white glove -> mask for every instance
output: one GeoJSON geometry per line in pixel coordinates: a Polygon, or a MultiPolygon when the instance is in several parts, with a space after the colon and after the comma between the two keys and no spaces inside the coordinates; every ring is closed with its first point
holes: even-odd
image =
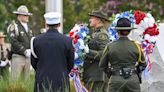
{"type": "Polygon", "coordinates": [[[85,53],[89,53],[89,48],[87,44],[84,49],[85,53]]]}
{"type": "Polygon", "coordinates": [[[8,63],[8,61],[1,61],[0,66],[1,67],[3,67],[7,65],[8,63]]]}
{"type": "Polygon", "coordinates": [[[30,58],[31,56],[31,49],[26,49],[26,51],[24,53],[27,58],[30,58]]]}

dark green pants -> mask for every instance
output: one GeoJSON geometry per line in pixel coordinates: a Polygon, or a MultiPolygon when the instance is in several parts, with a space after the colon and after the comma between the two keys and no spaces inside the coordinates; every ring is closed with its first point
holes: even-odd
{"type": "Polygon", "coordinates": [[[109,81],[108,92],[141,92],[139,80],[137,75],[136,74],[132,75],[130,78],[126,79],[125,79],[121,76],[117,75],[111,76],[109,81]]]}
{"type": "Polygon", "coordinates": [[[86,83],[85,82],[85,87],[91,92],[107,92],[107,85],[108,87],[107,83],[106,83],[102,81],[90,81],[86,83]]]}

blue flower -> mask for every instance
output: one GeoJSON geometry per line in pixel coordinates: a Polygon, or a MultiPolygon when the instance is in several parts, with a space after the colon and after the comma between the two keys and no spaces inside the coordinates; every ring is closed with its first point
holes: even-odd
{"type": "Polygon", "coordinates": [[[132,24],[135,24],[135,18],[133,14],[128,11],[124,12],[120,14],[116,14],[116,18],[115,19],[112,23],[110,27],[108,28],[108,32],[112,40],[113,41],[118,40],[119,37],[118,36],[117,32],[114,28],[116,27],[117,23],[117,21],[121,18],[126,18],[130,20],[132,24]]]}

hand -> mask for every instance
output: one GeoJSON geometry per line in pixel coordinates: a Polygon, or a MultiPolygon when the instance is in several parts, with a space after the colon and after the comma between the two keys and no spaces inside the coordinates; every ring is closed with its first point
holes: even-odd
{"type": "Polygon", "coordinates": [[[87,44],[84,49],[85,53],[89,53],[89,48],[87,44]]]}
{"type": "Polygon", "coordinates": [[[1,61],[0,66],[1,67],[5,67],[8,63],[8,61],[1,61]]]}
{"type": "Polygon", "coordinates": [[[31,49],[26,49],[26,51],[24,53],[27,58],[30,58],[31,56],[31,49]]]}

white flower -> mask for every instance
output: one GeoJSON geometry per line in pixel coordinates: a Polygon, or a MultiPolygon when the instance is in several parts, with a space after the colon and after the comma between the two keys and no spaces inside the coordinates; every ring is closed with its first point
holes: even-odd
{"type": "Polygon", "coordinates": [[[153,27],[154,23],[155,23],[155,19],[153,17],[150,13],[147,13],[146,17],[148,18],[148,22],[147,22],[149,26],[149,27],[153,27]]]}
{"type": "Polygon", "coordinates": [[[118,19],[115,19],[112,24],[116,26],[117,24],[118,19]]]}
{"type": "Polygon", "coordinates": [[[157,37],[155,36],[150,36],[152,37],[148,40],[151,42],[155,43],[157,39],[157,37]]]}
{"type": "Polygon", "coordinates": [[[84,41],[81,39],[78,40],[78,41],[80,44],[79,49],[84,49],[85,48],[84,41]]]}
{"type": "Polygon", "coordinates": [[[75,53],[74,58],[75,60],[78,59],[78,55],[75,51],[74,55],[75,53]]]}
{"type": "Polygon", "coordinates": [[[88,36],[87,35],[86,32],[83,32],[82,35],[84,37],[88,36]]]}
{"type": "Polygon", "coordinates": [[[147,12],[146,17],[150,18],[154,18],[153,17],[149,12],[148,14],[147,12]]]}
{"type": "Polygon", "coordinates": [[[148,28],[147,22],[146,24],[147,19],[144,20],[146,21],[141,20],[141,21],[137,28],[143,32],[148,28]]]}
{"type": "Polygon", "coordinates": [[[145,34],[144,39],[149,41],[151,37],[149,34],[145,34]]]}
{"type": "Polygon", "coordinates": [[[115,18],[117,18],[122,14],[116,14],[115,18]]]}
{"type": "Polygon", "coordinates": [[[74,24],[76,25],[72,28],[70,32],[74,32],[78,30],[79,31],[80,30],[80,26],[78,24],[74,24]]]}

